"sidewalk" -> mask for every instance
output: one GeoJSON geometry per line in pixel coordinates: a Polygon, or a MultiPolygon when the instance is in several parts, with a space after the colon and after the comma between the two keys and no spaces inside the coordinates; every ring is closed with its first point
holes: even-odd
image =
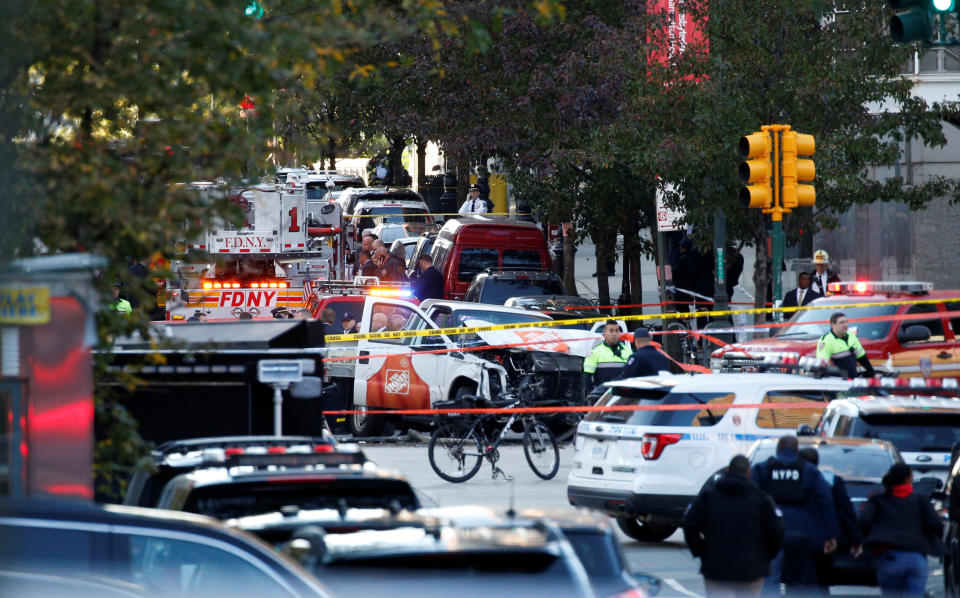
{"type": "MultiPolygon", "coordinates": [[[[575,260],[575,275],[577,290],[580,295],[594,300],[598,300],[598,287],[597,278],[592,276],[596,269],[595,247],[588,238],[577,249],[575,260]]],[[[656,304],[660,303],[656,263],[653,259],[643,258],[640,265],[641,269],[642,299],[633,298],[633,303],[656,304]]],[[[745,247],[742,252],[744,259],[744,269],[730,302],[753,302],[754,287],[753,278],[755,255],[754,249],[745,247]]],[[[621,293],[623,266],[622,256],[618,253],[615,276],[608,276],[611,300],[615,302],[621,293]]],[[[648,314],[660,313],[660,308],[656,306],[644,307],[642,313],[648,314]]],[[[618,236],[618,246],[622,247],[622,236],[618,236]]]]}

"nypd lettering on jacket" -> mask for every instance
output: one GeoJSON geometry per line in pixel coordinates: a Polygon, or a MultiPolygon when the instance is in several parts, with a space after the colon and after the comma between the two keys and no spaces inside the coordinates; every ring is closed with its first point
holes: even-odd
{"type": "Polygon", "coordinates": [[[775,469],[771,471],[771,479],[775,481],[800,481],[800,471],[797,469],[775,469]]]}

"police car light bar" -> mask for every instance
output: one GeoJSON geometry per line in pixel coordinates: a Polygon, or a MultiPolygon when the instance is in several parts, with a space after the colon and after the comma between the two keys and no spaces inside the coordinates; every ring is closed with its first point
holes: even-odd
{"type": "Polygon", "coordinates": [[[283,289],[288,288],[288,282],[274,282],[254,282],[247,285],[242,285],[236,282],[203,282],[203,289],[229,289],[252,288],[259,289],[276,288],[283,289]]]}
{"type": "Polygon", "coordinates": [[[920,389],[951,389],[955,390],[960,389],[960,382],[955,378],[906,378],[884,377],[866,378],[860,378],[853,380],[853,388],[862,389],[872,388],[913,390],[920,389]]]}
{"type": "Polygon", "coordinates": [[[857,281],[853,282],[838,282],[828,283],[827,287],[829,292],[849,295],[881,293],[901,293],[918,295],[928,293],[933,290],[933,284],[928,282],[906,281],[857,281]]]}

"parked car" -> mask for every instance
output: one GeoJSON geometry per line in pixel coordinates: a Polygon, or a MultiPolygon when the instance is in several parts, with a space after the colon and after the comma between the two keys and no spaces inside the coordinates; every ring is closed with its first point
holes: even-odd
{"type": "MultiPolygon", "coordinates": [[[[552,264],[546,242],[540,229],[535,224],[501,217],[477,216],[462,216],[445,222],[432,249],[433,262],[444,278],[446,299],[462,299],[474,277],[487,270],[519,270],[545,272],[551,270],[552,264]]],[[[560,289],[552,294],[564,294],[560,289]]],[[[502,304],[506,296],[497,303],[502,304]]]]}
{"type": "MultiPolygon", "coordinates": [[[[436,224],[419,222],[407,222],[403,223],[393,222],[383,222],[381,218],[374,218],[375,225],[372,229],[368,229],[389,247],[397,240],[403,238],[414,240],[408,242],[411,246],[411,252],[418,236],[423,233],[428,232],[435,232],[440,229],[436,224]]],[[[406,264],[408,256],[405,251],[402,258],[406,264]]]]}
{"type": "Polygon", "coordinates": [[[453,595],[463,598],[486,598],[492,595],[508,598],[534,595],[585,598],[594,596],[587,573],[570,543],[555,525],[545,520],[498,520],[476,525],[450,525],[439,522],[427,525],[413,520],[410,525],[386,530],[367,530],[341,534],[328,534],[316,526],[306,526],[290,541],[287,550],[299,556],[300,562],[324,581],[339,598],[368,598],[372,596],[402,595],[420,598],[448,598],[453,595]]]}
{"type": "Polygon", "coordinates": [[[408,277],[419,273],[419,257],[422,255],[431,255],[433,245],[438,235],[436,232],[425,232],[419,236],[414,249],[406,262],[408,277]]]}
{"type": "MultiPolygon", "coordinates": [[[[114,505],[102,506],[84,502],[32,497],[28,499],[0,499],[0,570],[41,573],[76,579],[94,577],[142,587],[150,598],[201,596],[208,598],[233,598],[237,596],[322,598],[330,595],[319,582],[295,563],[247,534],[227,527],[211,518],[181,513],[114,505]]],[[[118,595],[119,588],[103,588],[103,596],[118,595]]],[[[49,579],[35,581],[54,587],[49,579]]],[[[51,595],[73,595],[59,592],[51,595]]]]}
{"type": "Polygon", "coordinates": [[[800,424],[815,425],[828,402],[851,386],[850,381],[837,378],[818,379],[797,374],[750,374],[663,375],[614,381],[596,405],[702,405],[700,410],[674,410],[588,413],[578,426],[575,443],[576,451],[567,486],[568,501],[575,506],[597,509],[615,516],[623,532],[640,541],[661,541],[673,534],[682,520],[687,507],[709,476],[728,463],[732,455],[746,451],[754,439],[792,434],[800,424]],[[785,403],[810,403],[810,409],[711,409],[711,405],[785,403]]]}
{"type": "Polygon", "coordinates": [[[464,301],[498,305],[502,305],[510,298],[517,295],[539,295],[552,296],[562,292],[562,282],[556,274],[551,271],[485,271],[475,275],[463,298],[464,301]]]}
{"type": "Polygon", "coordinates": [[[359,188],[346,188],[336,200],[341,204],[343,215],[354,215],[357,203],[363,201],[385,203],[408,202],[419,202],[425,205],[423,198],[415,191],[411,189],[401,188],[363,187],[359,188]]]}
{"type": "MultiPolygon", "coordinates": [[[[893,463],[902,462],[902,458],[894,445],[886,440],[853,438],[826,438],[800,435],[798,439],[800,448],[812,447],[818,450],[820,471],[839,476],[843,479],[855,513],[859,514],[871,494],[884,491],[881,480],[893,463]]],[[[840,546],[833,560],[829,576],[829,585],[876,585],[876,575],[871,555],[864,553],[855,558],[849,552],[850,546],[840,546]]],[[[777,439],[770,438],[758,440],[747,454],[752,466],[775,456],[777,439]]]]}

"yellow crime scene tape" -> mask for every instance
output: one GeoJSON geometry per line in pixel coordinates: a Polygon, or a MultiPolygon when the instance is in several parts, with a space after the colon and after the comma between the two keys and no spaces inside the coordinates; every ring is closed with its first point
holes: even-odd
{"type": "Polygon", "coordinates": [[[841,310],[865,307],[934,304],[943,303],[951,299],[935,299],[853,303],[847,304],[769,308],[754,308],[735,310],[723,310],[692,312],[670,312],[658,314],[649,314],[622,316],[603,316],[562,320],[546,320],[542,321],[469,327],[456,327],[433,329],[388,331],[351,334],[327,335],[325,339],[327,343],[346,342],[373,339],[395,339],[427,336],[446,335],[450,336],[483,332],[531,328],[558,327],[593,323],[615,319],[625,321],[638,321],[668,319],[674,320],[707,317],[729,316],[742,314],[753,315],[779,312],[788,313],[811,310],[829,310],[835,312],[841,310]]]}

